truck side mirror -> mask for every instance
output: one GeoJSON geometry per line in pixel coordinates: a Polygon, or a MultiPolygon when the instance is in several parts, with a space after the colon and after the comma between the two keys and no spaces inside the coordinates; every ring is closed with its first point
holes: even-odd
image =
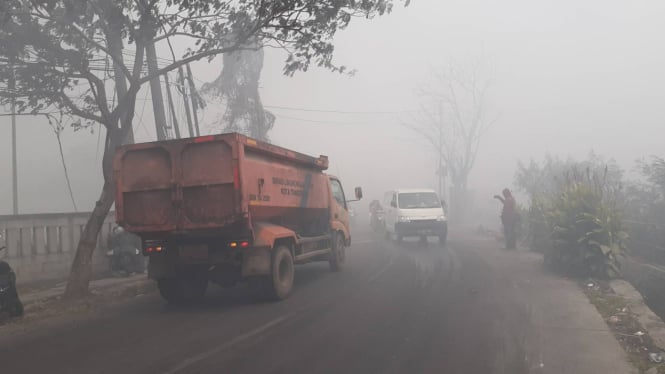
{"type": "Polygon", "coordinates": [[[363,192],[361,187],[356,187],[355,190],[355,196],[357,200],[361,200],[363,197],[363,192]]]}
{"type": "Polygon", "coordinates": [[[395,201],[391,201],[390,206],[394,208],[398,207],[397,206],[395,201]]]}

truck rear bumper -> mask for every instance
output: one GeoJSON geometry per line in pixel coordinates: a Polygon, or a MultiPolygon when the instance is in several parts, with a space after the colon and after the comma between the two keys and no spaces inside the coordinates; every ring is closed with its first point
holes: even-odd
{"type": "Polygon", "coordinates": [[[271,251],[267,248],[247,248],[232,251],[228,250],[221,252],[210,251],[207,258],[200,258],[194,259],[181,257],[176,253],[167,253],[149,256],[148,276],[152,279],[159,279],[173,277],[183,272],[197,271],[198,272],[208,272],[217,268],[222,269],[236,268],[242,278],[253,276],[269,275],[271,271],[271,251]]]}

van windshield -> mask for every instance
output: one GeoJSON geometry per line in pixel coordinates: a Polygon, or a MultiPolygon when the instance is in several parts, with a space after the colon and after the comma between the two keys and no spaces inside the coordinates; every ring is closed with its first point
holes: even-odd
{"type": "Polygon", "coordinates": [[[432,208],[438,208],[442,206],[436,193],[430,192],[419,192],[417,193],[400,193],[398,198],[398,202],[399,208],[404,209],[432,208]]]}

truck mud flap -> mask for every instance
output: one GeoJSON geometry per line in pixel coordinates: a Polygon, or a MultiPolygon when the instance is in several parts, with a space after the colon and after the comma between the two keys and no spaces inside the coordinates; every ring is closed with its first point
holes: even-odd
{"type": "Polygon", "coordinates": [[[242,277],[269,275],[271,274],[271,253],[269,249],[265,248],[266,249],[255,249],[244,253],[242,267],[242,277]]]}
{"type": "Polygon", "coordinates": [[[165,261],[165,259],[153,257],[149,259],[148,270],[148,278],[153,279],[159,279],[172,277],[177,274],[177,267],[175,264],[165,261]]]}

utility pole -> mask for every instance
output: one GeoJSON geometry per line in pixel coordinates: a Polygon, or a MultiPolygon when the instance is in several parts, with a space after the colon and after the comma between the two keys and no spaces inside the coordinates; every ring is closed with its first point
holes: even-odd
{"type": "MultiPolygon", "coordinates": [[[[166,131],[166,120],[160,79],[160,75],[155,75],[150,81],[150,87],[154,116],[157,138],[159,140],[166,140],[168,137],[166,131]]],[[[158,69],[156,53],[154,43],[149,43],[146,47],[146,55],[149,75],[157,74],[158,69]]]]}
{"type": "Polygon", "coordinates": [[[439,119],[438,130],[439,134],[438,147],[439,147],[438,154],[438,169],[437,176],[438,174],[439,193],[441,198],[445,201],[446,197],[445,188],[445,175],[447,174],[447,170],[444,169],[443,160],[444,137],[443,132],[444,121],[443,114],[443,104],[439,101],[439,119]]]}
{"type": "MultiPolygon", "coordinates": [[[[113,60],[114,78],[118,102],[121,102],[125,97],[127,93],[127,82],[123,71],[119,65],[113,60]]],[[[107,39],[108,41],[110,52],[122,60],[122,41],[118,32],[107,39]]],[[[126,116],[122,116],[120,119],[122,129],[125,130],[129,127],[129,128],[126,132],[126,136],[123,140],[123,144],[134,144],[134,136],[131,121],[127,121],[126,116]]]]}
{"type": "Polygon", "coordinates": [[[194,119],[194,123],[196,132],[196,136],[200,136],[200,132],[199,127],[197,111],[198,109],[198,95],[196,91],[190,66],[188,63],[186,67],[187,69],[188,79],[190,87],[190,94],[192,102],[192,110],[194,119]]]}
{"type": "Polygon", "coordinates": [[[170,85],[168,77],[168,73],[164,75],[166,88],[167,98],[170,109],[172,120],[173,118],[173,125],[175,133],[176,139],[180,139],[181,137],[179,126],[176,116],[176,114],[172,98],[170,85]]]}
{"type": "Polygon", "coordinates": [[[189,101],[185,84],[184,79],[184,73],[182,67],[179,67],[178,70],[179,90],[183,96],[187,122],[188,126],[189,136],[194,138],[194,132],[192,124],[191,114],[189,105],[189,101]]]}
{"type": "Polygon", "coordinates": [[[11,101],[11,122],[12,152],[12,176],[13,210],[13,215],[19,215],[18,194],[18,183],[17,160],[17,156],[16,115],[15,100],[16,102],[15,81],[14,71],[12,65],[12,75],[8,85],[12,96],[11,101]]]}

